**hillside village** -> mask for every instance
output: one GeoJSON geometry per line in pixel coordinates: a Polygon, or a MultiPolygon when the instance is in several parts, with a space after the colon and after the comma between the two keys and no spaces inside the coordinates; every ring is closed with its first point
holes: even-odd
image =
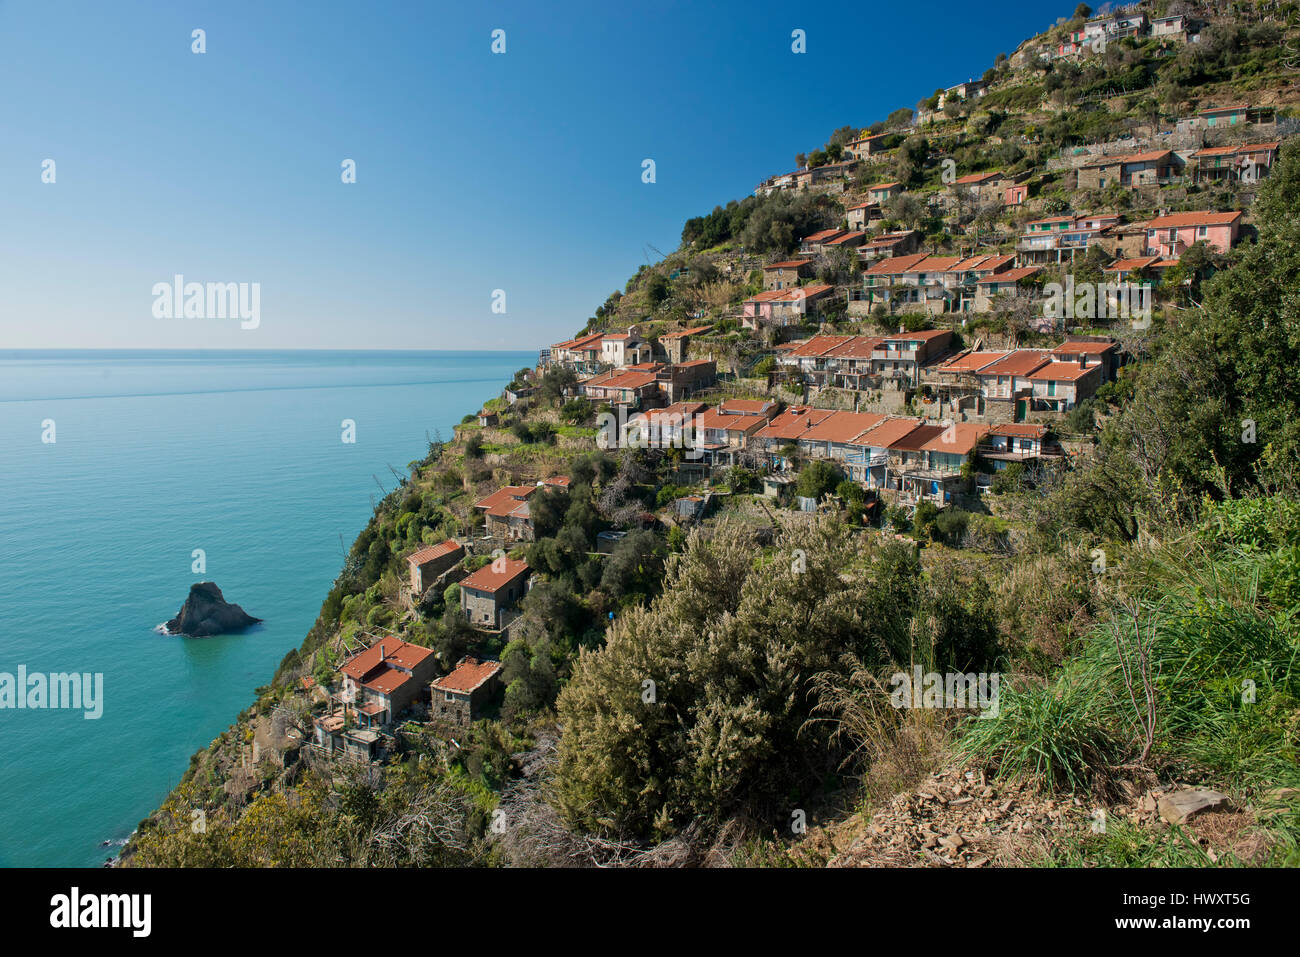
{"type": "MultiPolygon", "coordinates": [[[[1269,4],[1143,2],[1097,15],[1084,7],[998,59],[983,76],[942,89],[867,126],[845,126],[745,197],[686,222],[679,250],[643,268],[571,338],[552,345],[400,480],[357,541],[313,631],[234,727],[194,759],[184,782],[124,855],[142,863],[191,862],[233,852],[186,838],[176,824],[193,803],[227,814],[232,835],[249,808],[270,800],[322,814],[332,799],[301,784],[315,775],[341,789],[363,786],[372,818],[396,792],[415,804],[433,794],[443,810],[438,862],[617,861],[634,852],[629,833],[669,838],[689,815],[683,803],[657,817],[582,815],[606,785],[571,768],[556,721],[557,695],[570,739],[575,725],[607,708],[565,688],[615,633],[632,634],[677,600],[696,562],[741,569],[793,547],[814,566],[828,555],[905,585],[909,599],[962,670],[993,660],[992,645],[1048,675],[1115,596],[1080,557],[1096,544],[1117,551],[1143,539],[1124,505],[1095,538],[1064,545],[1052,501],[1103,448],[1103,431],[1127,415],[1143,370],[1240,249],[1259,243],[1254,203],[1300,127],[1296,21],[1269,4]],[[539,781],[563,778],[560,815],[539,804],[539,781]],[[529,842],[493,828],[496,814],[531,820],[529,842]]],[[[790,601],[833,606],[839,579],[799,586],[790,601]]],[[[353,863],[410,863],[384,842],[348,852],[353,863]]],[[[953,864],[973,858],[933,836],[916,854],[953,864]]],[[[907,640],[891,632],[863,645],[905,661],[907,640]]],[[[1170,783],[1135,784],[1135,808],[1170,783]]],[[[840,651],[821,647],[806,657],[830,670],[840,651]]],[[[871,577],[884,609],[902,593],[871,577]]],[[[404,803],[385,820],[413,828],[404,803]]]]}

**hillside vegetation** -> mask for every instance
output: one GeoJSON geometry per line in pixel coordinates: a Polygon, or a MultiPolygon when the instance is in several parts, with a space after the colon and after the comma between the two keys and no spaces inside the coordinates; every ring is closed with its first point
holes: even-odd
{"type": "MultiPolygon", "coordinates": [[[[678,522],[672,505],[684,493],[681,449],[598,449],[595,402],[573,397],[571,369],[520,370],[510,388],[533,390],[518,402],[489,402],[493,425],[471,416],[395,481],[354,543],[312,630],[228,731],[194,757],[179,786],[131,839],[123,861],[136,866],[259,866],[937,863],[942,846],[887,845],[898,808],[918,805],[937,781],[967,780],[977,802],[1016,788],[1017,800],[1106,816],[1106,828],[1061,827],[1043,841],[1009,829],[998,840],[970,837],[983,863],[1122,866],[1300,865],[1300,220],[1300,140],[1290,139],[1248,209],[1255,233],[1166,304],[1134,363],[1063,429],[1077,441],[1073,465],[1030,480],[1014,469],[957,507],[867,515],[860,491],[828,462],[801,462],[799,493],[831,503],[815,515],[771,508],[757,493],[759,469],[737,465],[709,487],[721,503],[701,523],[678,522]],[[364,637],[381,633],[435,650],[443,673],[468,652],[501,659],[505,691],[490,716],[454,733],[414,720],[402,726],[392,760],[370,766],[283,759],[284,747],[251,745],[311,735],[315,693],[364,637]],[[528,500],[537,540],[510,546],[537,574],[505,642],[465,621],[456,585],[410,600],[405,556],[418,546],[481,533],[474,502],[506,484],[533,483],[559,473],[570,478],[569,492],[540,491],[528,500]],[[956,709],[891,707],[893,676],[921,672],[1001,675],[997,718],[956,709]],[[1146,805],[1179,785],[1217,789],[1230,799],[1218,813],[1171,826],[1146,805]],[[628,531],[609,549],[598,535],[628,531]]],[[[1296,5],[1198,5],[1212,21],[1199,43],[1174,50],[1148,40],[1119,43],[1081,65],[999,56],[979,104],[959,101],[920,129],[906,108],[865,130],[889,134],[890,159],[860,168],[850,191],[890,178],[938,191],[945,156],[967,171],[996,167],[1032,171],[1031,208],[982,221],[978,208],[956,214],[996,249],[1023,219],[1104,198],[1067,196],[1041,158],[1062,148],[1164,122],[1211,98],[1268,97],[1285,110],[1296,85],[1284,86],[1296,5]]],[[[756,257],[787,254],[811,231],[840,224],[842,202],[810,190],[748,197],[686,222],[679,250],[640,271],[588,319],[586,332],[639,326],[643,335],[710,321],[716,353],[741,374],[771,346],[723,318],[763,284],[756,257]]],[[[940,248],[975,241],[920,205],[890,210],[940,248]]],[[[786,398],[753,373],[736,375],[700,398],[786,398]]],[[[1182,190],[1169,204],[1211,209],[1236,197],[1182,190]]],[[[845,127],[808,159],[832,161],[861,128],[845,127]]],[[[1021,46],[1058,42],[1083,21],[1080,14],[1021,46]]],[[[809,332],[863,328],[833,314],[809,332]]],[[[467,568],[493,560],[471,550],[467,568]]]]}

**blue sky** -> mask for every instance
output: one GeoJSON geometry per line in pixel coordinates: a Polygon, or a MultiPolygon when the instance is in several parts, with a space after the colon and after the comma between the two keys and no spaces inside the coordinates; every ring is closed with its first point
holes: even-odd
{"type": "Polygon", "coordinates": [[[866,125],[943,87],[983,73],[995,57],[1072,10],[1073,3],[827,3],[810,6],[763,2],[615,4],[538,2],[512,4],[220,2],[0,2],[0,304],[0,348],[317,348],[530,349],[567,337],[643,263],[677,247],[683,220],[750,192],[763,177],[792,168],[794,154],[818,147],[841,124],[866,125]],[[233,319],[156,319],[152,286],[177,274],[195,282],[260,282],[260,324],[249,330],[233,319]],[[791,53],[791,30],[806,30],[807,53],[791,53]],[[491,32],[506,30],[506,54],[491,54],[491,32]],[[344,159],[356,160],[357,183],[340,182],[344,159]],[[655,159],[657,182],[641,183],[644,158],[655,159]],[[190,51],[195,28],[206,31],[206,53],[190,51]],[[490,310],[495,289],[506,291],[506,314],[490,310]],[[44,160],[55,160],[55,184],[40,181],[44,160]]]}

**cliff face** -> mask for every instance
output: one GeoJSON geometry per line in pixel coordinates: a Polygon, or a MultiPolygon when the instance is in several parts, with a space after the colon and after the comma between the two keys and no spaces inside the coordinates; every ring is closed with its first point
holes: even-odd
{"type": "Polygon", "coordinates": [[[166,633],[174,635],[178,634],[193,637],[206,637],[243,629],[262,620],[249,615],[239,606],[225,601],[220,588],[214,582],[201,582],[193,585],[178,615],[165,624],[166,633]]]}

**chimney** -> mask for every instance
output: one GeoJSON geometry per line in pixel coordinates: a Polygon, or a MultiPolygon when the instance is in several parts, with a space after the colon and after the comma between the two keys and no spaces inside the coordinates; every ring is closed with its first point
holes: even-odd
{"type": "Polygon", "coordinates": [[[381,640],[379,651],[380,649],[380,662],[386,661],[386,656],[384,643],[381,640]]]}

